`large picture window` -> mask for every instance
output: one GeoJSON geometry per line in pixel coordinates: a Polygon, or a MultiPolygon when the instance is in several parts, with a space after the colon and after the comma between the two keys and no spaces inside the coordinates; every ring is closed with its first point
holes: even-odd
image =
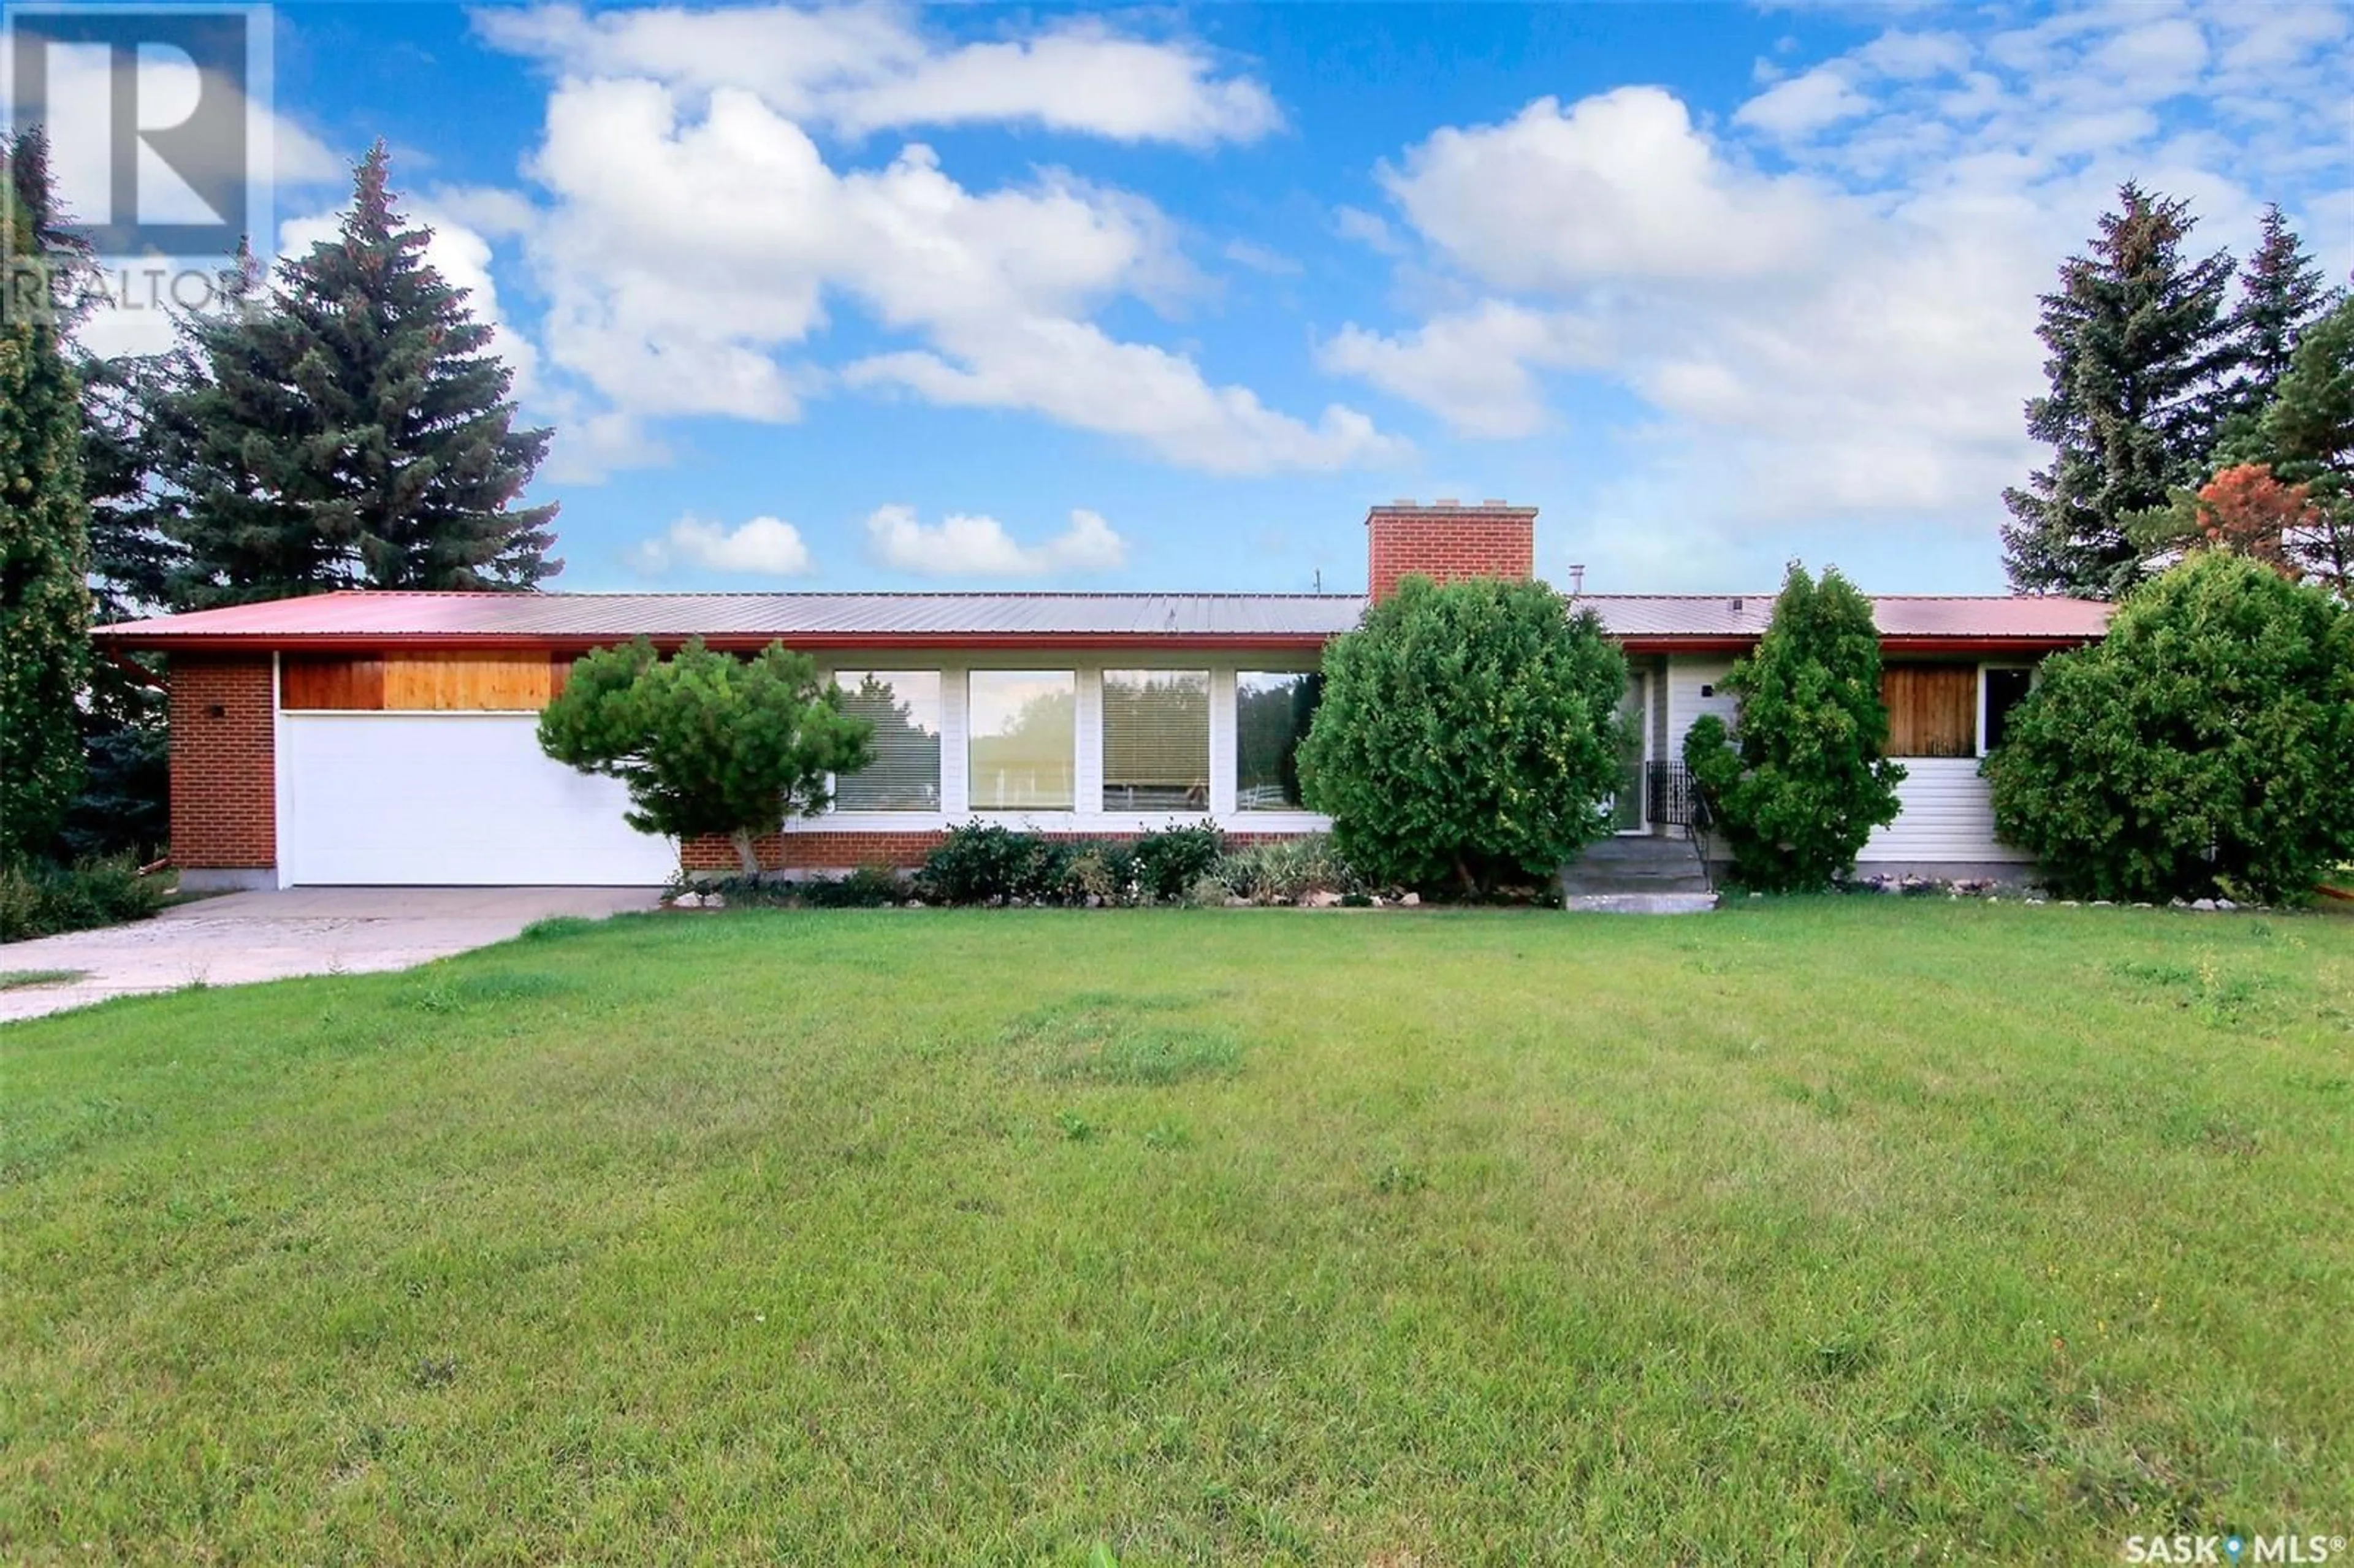
{"type": "Polygon", "coordinates": [[[1108,810],[1207,810],[1209,800],[1209,677],[1206,671],[1129,670],[1103,673],[1103,808],[1108,810]]]}
{"type": "Polygon", "coordinates": [[[1322,676],[1313,673],[1243,673],[1236,676],[1236,806],[1239,810],[1296,810],[1303,808],[1297,767],[1297,751],[1306,736],[1321,694],[1322,676]]]}
{"type": "Polygon", "coordinates": [[[849,811],[938,811],[941,807],[941,677],[938,671],[837,671],[833,680],[844,695],[843,711],[867,720],[873,727],[873,759],[865,768],[836,779],[834,809],[849,811]]]}
{"type": "Polygon", "coordinates": [[[970,674],[970,805],[977,810],[1073,810],[1076,747],[1076,678],[1073,671],[976,671],[970,674]]]}

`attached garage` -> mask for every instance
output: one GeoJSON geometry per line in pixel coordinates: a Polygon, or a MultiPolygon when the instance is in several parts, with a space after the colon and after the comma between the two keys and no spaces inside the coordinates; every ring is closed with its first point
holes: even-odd
{"type": "Polygon", "coordinates": [[[536,743],[536,715],[526,713],[308,712],[282,714],[278,733],[279,872],[284,885],[651,885],[665,881],[678,864],[675,842],[636,832],[622,821],[627,794],[617,780],[581,774],[546,758],[536,743]]]}

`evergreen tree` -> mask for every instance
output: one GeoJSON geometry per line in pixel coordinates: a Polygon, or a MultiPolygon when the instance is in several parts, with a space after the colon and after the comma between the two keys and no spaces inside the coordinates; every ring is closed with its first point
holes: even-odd
{"type": "Polygon", "coordinates": [[[2257,424],[2257,461],[2268,461],[2281,480],[2306,487],[2315,509],[2315,524],[2288,539],[2289,562],[2304,575],[2330,586],[2343,598],[2354,598],[2354,299],[2346,299],[2304,330],[2274,397],[2257,424]]]}
{"type": "Polygon", "coordinates": [[[2052,462],[2003,494],[2013,519],[2002,528],[2007,572],[2021,591],[2114,596],[2139,577],[2140,555],[2128,531],[2128,519],[2168,503],[2170,487],[2198,482],[2223,412],[2223,379],[2236,359],[2232,323],[2222,306],[2234,265],[2225,252],[2191,261],[2184,252],[2195,221],[2184,202],[2156,196],[2129,182],[2119,190],[2119,210],[2104,216],[2089,254],[2073,257],[2061,268],[2059,290],[2044,296],[2039,334],[2052,353],[2045,365],[2052,392],[2027,404],[2029,433],[2054,449],[2052,462]]]}
{"type": "Polygon", "coordinates": [[[1871,603],[1833,567],[1815,580],[1796,561],[1790,565],[1768,627],[1753,653],[1736,662],[1723,683],[1738,698],[1738,739],[1714,714],[1696,719],[1682,743],[1684,761],[1712,811],[1743,886],[1760,891],[1788,892],[1819,890],[1848,873],[1872,832],[1895,819],[1905,768],[1883,757],[1891,726],[1882,695],[1880,643],[1871,603]]]}
{"type": "Polygon", "coordinates": [[[192,603],[232,602],[343,588],[527,589],[562,567],[547,556],[556,506],[514,504],[547,450],[550,430],[515,429],[511,372],[489,349],[492,332],[470,313],[465,295],[422,259],[429,231],[405,224],[387,185],[388,157],[380,142],[355,169],[354,198],[334,238],[284,263],[270,286],[248,256],[228,280],[223,307],[190,323],[192,384],[175,398],[170,424],[182,449],[175,478],[186,496],[181,535],[191,556],[179,590],[192,603]]]}
{"type": "MultiPolygon", "coordinates": [[[[90,598],[80,447],[81,418],[78,386],[65,355],[56,319],[47,310],[18,308],[29,296],[17,293],[0,317],[0,865],[46,853],[83,774],[79,705],[89,665],[90,598]]],[[[48,266],[35,211],[18,196],[12,145],[0,149],[11,164],[0,192],[9,277],[46,291],[48,266]]]]}
{"type": "Polygon", "coordinates": [[[1626,660],[1591,609],[1575,609],[1544,582],[1473,578],[1442,585],[1409,575],[1392,596],[1368,609],[1359,628],[1326,646],[1322,698],[1297,761],[1308,805],[1333,818],[1333,842],[1349,864],[1375,881],[1428,889],[1452,883],[1468,896],[1516,881],[1547,882],[1580,848],[1611,831],[1604,803],[1619,786],[1622,730],[1617,710],[1628,686],[1626,660]]]}
{"type": "Polygon", "coordinates": [[[2242,272],[2242,302],[2232,318],[2242,375],[2232,389],[2232,413],[2252,418],[2260,414],[2287,371],[2302,330],[2332,304],[2334,291],[2327,288],[2322,270],[2305,250],[2276,203],[2268,207],[2262,220],[2262,239],[2242,272]]]}
{"type": "Polygon", "coordinates": [[[564,689],[541,713],[537,736],[546,755],[582,772],[620,779],[631,800],[624,820],[636,831],[685,840],[703,835],[728,836],[747,878],[759,874],[756,840],[830,804],[832,776],[857,772],[872,760],[872,723],[845,710],[845,693],[819,675],[813,662],[774,642],[748,661],[708,650],[698,638],[664,658],[643,638],[595,651],[576,661],[564,689]]]}

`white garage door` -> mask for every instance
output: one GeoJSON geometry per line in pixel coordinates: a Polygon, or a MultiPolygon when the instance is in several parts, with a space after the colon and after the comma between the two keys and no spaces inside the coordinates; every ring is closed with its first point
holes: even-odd
{"type": "Polygon", "coordinates": [[[622,820],[627,793],[618,780],[580,774],[546,758],[537,746],[535,714],[390,715],[357,714],[284,715],[279,733],[279,853],[283,879],[291,885],[642,885],[663,883],[678,864],[674,841],[635,832],[622,820]]]}

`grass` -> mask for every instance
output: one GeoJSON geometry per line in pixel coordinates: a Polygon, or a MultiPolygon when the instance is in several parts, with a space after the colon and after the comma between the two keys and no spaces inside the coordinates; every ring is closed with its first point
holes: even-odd
{"type": "Polygon", "coordinates": [[[1856,898],[1751,904],[1688,922],[1518,914],[763,912],[541,926],[519,941],[413,971],[140,998],[0,1032],[0,1560],[14,1562],[1280,1562],[1390,1564],[1634,1559],[1675,1563],[2116,1561],[2126,1535],[2221,1531],[2341,1534],[2354,1522],[2354,922],[1856,898]]]}
{"type": "Polygon", "coordinates": [[[0,991],[70,982],[83,978],[89,971],[81,969],[29,969],[0,970],[0,991]]]}

